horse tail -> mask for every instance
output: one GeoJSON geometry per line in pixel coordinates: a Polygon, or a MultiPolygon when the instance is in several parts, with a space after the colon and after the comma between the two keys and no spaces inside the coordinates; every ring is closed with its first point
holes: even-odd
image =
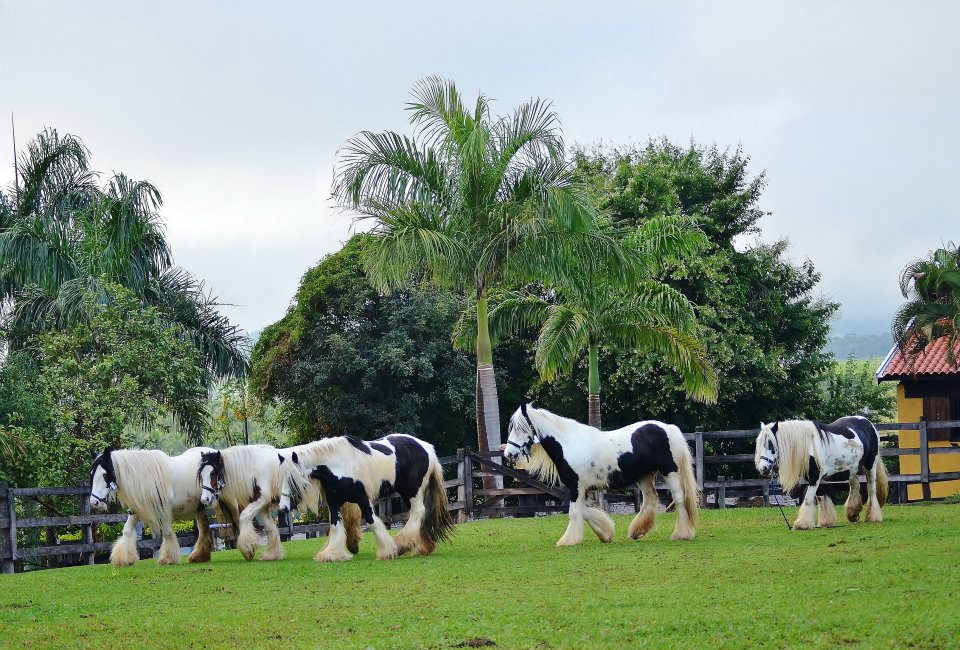
{"type": "Polygon", "coordinates": [[[699,503],[699,491],[693,467],[693,462],[691,452],[682,434],[677,428],[675,435],[671,436],[670,445],[683,491],[683,503],[676,506],[683,507],[689,519],[691,527],[696,527],[699,503]]]}
{"type": "Polygon", "coordinates": [[[421,527],[421,536],[428,542],[428,546],[432,546],[436,541],[448,541],[454,532],[454,523],[449,510],[449,502],[443,476],[442,468],[435,455],[431,452],[428,484],[424,492],[424,505],[426,512],[421,527]]]}
{"type": "Polygon", "coordinates": [[[876,496],[881,507],[885,505],[887,501],[889,493],[888,480],[888,474],[881,456],[878,454],[875,460],[876,468],[875,478],[876,486],[876,496]]]}

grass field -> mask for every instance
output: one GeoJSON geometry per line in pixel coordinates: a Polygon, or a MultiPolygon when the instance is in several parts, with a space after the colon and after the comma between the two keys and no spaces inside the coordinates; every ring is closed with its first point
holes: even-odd
{"type": "Polygon", "coordinates": [[[693,542],[669,542],[674,515],[660,515],[657,530],[641,542],[625,541],[629,517],[617,517],[617,540],[604,546],[592,535],[578,548],[553,548],[566,525],[566,517],[487,521],[461,525],[453,543],[440,546],[434,557],[375,562],[371,535],[365,535],[361,554],[348,564],[318,565],[311,558],[325,539],[287,543],[288,558],[280,563],[244,562],[236,552],[220,552],[210,564],[160,567],[150,560],[120,571],[108,566],[81,567],[0,577],[0,644],[6,647],[233,647],[255,646],[380,648],[411,647],[449,648],[490,640],[502,648],[567,647],[863,647],[960,648],[960,505],[888,506],[882,525],[854,524],[831,529],[789,533],[776,509],[733,509],[702,512],[698,539],[693,542]]]}

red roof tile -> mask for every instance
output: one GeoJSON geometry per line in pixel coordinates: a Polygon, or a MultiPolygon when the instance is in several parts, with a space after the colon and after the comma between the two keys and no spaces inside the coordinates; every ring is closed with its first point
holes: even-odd
{"type": "MultiPolygon", "coordinates": [[[[877,372],[877,377],[880,381],[899,378],[919,376],[960,376],[960,366],[955,366],[950,363],[947,356],[948,349],[947,338],[940,338],[927,345],[926,349],[911,363],[900,351],[895,345],[877,372]]],[[[954,355],[960,365],[960,340],[954,347],[954,355]]]]}

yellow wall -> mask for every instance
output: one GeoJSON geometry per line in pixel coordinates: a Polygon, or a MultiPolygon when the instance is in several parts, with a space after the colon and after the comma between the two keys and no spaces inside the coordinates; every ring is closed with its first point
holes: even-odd
{"type": "MultiPolygon", "coordinates": [[[[897,387],[897,422],[919,422],[923,414],[923,398],[906,398],[904,386],[901,382],[897,387]]],[[[947,472],[960,471],[960,454],[940,454],[929,456],[931,476],[936,472],[947,472]]],[[[931,496],[935,498],[960,493],[960,481],[930,482],[931,496]]],[[[920,474],[920,455],[900,456],[900,474],[920,474]]],[[[919,430],[900,430],[899,435],[899,448],[919,448],[919,430]]],[[[909,484],[907,488],[908,500],[922,500],[922,489],[920,484],[909,484]]],[[[929,441],[929,447],[947,447],[950,443],[946,441],[929,441]]]]}

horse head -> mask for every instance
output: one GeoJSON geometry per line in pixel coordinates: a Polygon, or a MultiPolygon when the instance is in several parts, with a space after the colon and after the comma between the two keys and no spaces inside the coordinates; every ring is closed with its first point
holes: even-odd
{"type": "Polygon", "coordinates": [[[116,476],[112,459],[112,453],[116,450],[111,446],[107,446],[104,451],[93,460],[90,473],[91,489],[89,500],[91,508],[101,511],[107,511],[109,503],[118,489],[116,476]]]}
{"type": "Polygon", "coordinates": [[[220,451],[202,452],[198,473],[198,478],[202,489],[200,499],[201,504],[205,506],[213,505],[219,499],[220,493],[225,485],[225,470],[223,456],[220,451]]]}
{"type": "Polygon", "coordinates": [[[280,469],[281,494],[278,507],[280,512],[287,513],[298,508],[303,498],[303,472],[297,452],[291,452],[289,459],[282,454],[278,454],[280,469]]]}
{"type": "Polygon", "coordinates": [[[500,447],[506,460],[515,461],[521,457],[529,459],[533,445],[540,441],[539,433],[531,418],[532,414],[535,418],[536,409],[532,403],[521,405],[510,418],[508,429],[508,438],[506,443],[500,447]]]}
{"type": "Polygon", "coordinates": [[[757,437],[755,451],[755,465],[759,474],[764,477],[768,477],[772,475],[773,470],[777,463],[779,448],[777,441],[776,436],[778,430],[779,422],[775,422],[768,424],[761,423],[760,432],[757,437]]]}

